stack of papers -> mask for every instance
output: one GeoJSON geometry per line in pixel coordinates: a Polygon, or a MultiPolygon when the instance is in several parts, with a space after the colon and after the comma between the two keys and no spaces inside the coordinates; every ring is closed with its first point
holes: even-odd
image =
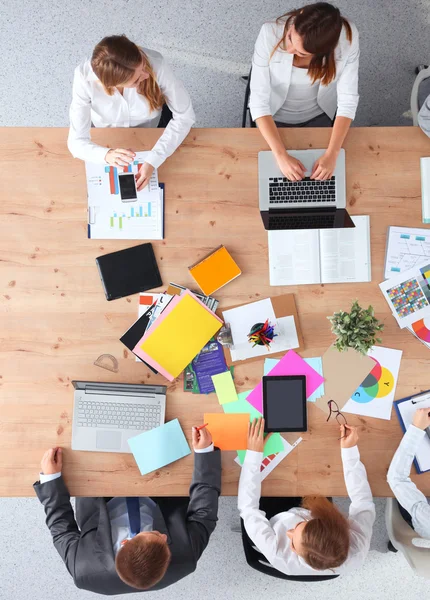
{"type": "Polygon", "coordinates": [[[85,162],[88,198],[88,237],[94,239],[123,239],[156,240],[164,238],[164,184],[159,184],[157,170],[154,171],[147,186],[142,190],[137,192],[137,199],[130,201],[122,201],[118,179],[121,172],[127,172],[136,174],[143,163],[148,152],[137,152],[134,163],[122,169],[110,166],[85,162]]]}

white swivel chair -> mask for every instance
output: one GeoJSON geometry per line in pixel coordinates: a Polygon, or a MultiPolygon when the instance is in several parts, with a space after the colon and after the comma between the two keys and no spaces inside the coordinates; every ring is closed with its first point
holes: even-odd
{"type": "Polygon", "coordinates": [[[418,547],[413,544],[413,540],[418,538],[417,533],[406,523],[401,514],[396,499],[387,497],[385,516],[387,532],[391,543],[395,550],[389,547],[392,551],[401,551],[415,574],[430,580],[430,548],[426,548],[418,547]]]}
{"type": "MultiPolygon", "coordinates": [[[[411,94],[411,110],[413,121],[413,126],[418,126],[418,113],[426,97],[420,98],[419,92],[421,83],[428,78],[430,78],[430,66],[428,67],[418,68],[417,76],[414,82],[411,94]]],[[[427,94],[423,95],[426,96],[427,94]]]]}

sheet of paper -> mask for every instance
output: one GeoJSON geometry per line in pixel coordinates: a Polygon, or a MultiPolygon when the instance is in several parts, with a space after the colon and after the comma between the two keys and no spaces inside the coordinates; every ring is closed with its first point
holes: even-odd
{"type": "Polygon", "coordinates": [[[372,370],[346,403],[342,410],[343,412],[388,420],[391,418],[392,405],[394,400],[400,365],[402,355],[402,351],[378,346],[374,346],[367,354],[374,362],[374,366],[372,370]]]}
{"type": "MultiPolygon", "coordinates": [[[[418,408],[430,408],[430,394],[423,394],[422,399],[424,401],[414,404],[410,401],[398,402],[397,407],[401,415],[406,429],[410,426],[413,420],[415,413],[418,408]]],[[[419,466],[422,471],[428,471],[430,468],[430,439],[426,434],[417,450],[416,456],[419,466]]]]}
{"type": "MultiPolygon", "coordinates": [[[[308,398],[321,384],[325,379],[303,360],[294,350],[289,350],[274,368],[270,371],[270,375],[306,375],[306,397],[308,398]]],[[[263,397],[262,382],[260,382],[249,395],[247,400],[253,407],[262,412],[262,401],[263,397]]]]}
{"type": "Polygon", "coordinates": [[[173,420],[158,427],[142,433],[129,439],[128,443],[142,476],[149,473],[175,461],[191,453],[190,448],[177,418],[173,420]]]}
{"type": "MultiPolygon", "coordinates": [[[[260,467],[261,481],[263,481],[282,461],[302,440],[301,436],[292,445],[288,443],[285,439],[281,437],[283,449],[266,457],[264,457],[260,467]]],[[[235,461],[240,467],[244,463],[240,461],[239,452],[238,455],[235,459],[235,461]]]]}
{"type": "MultiPolygon", "coordinates": [[[[309,365],[323,377],[322,362],[321,357],[314,357],[312,358],[304,358],[305,362],[309,365]]],[[[267,358],[264,363],[264,375],[268,375],[269,372],[279,363],[279,359],[273,359],[267,358]]],[[[308,402],[315,402],[317,398],[319,398],[324,395],[324,383],[322,383],[307,399],[308,402]]]]}
{"type": "Polygon", "coordinates": [[[393,226],[388,229],[387,236],[387,241],[385,271],[384,276],[387,279],[398,273],[402,273],[423,263],[427,258],[430,263],[430,229],[401,227],[393,226]]]}
{"type": "MultiPolygon", "coordinates": [[[[248,391],[239,393],[237,402],[225,404],[223,406],[224,412],[228,414],[249,413],[249,418],[250,422],[262,416],[262,414],[249,404],[246,399],[250,392],[248,391]]],[[[280,451],[283,437],[279,434],[271,436],[265,445],[263,453],[264,457],[274,453],[280,451]]]]}
{"type": "MultiPolygon", "coordinates": [[[[222,450],[246,450],[248,433],[249,413],[236,414],[218,413],[204,413],[203,422],[208,424],[207,426],[212,436],[214,445],[222,450]]],[[[229,404],[224,406],[231,406],[229,404]]]]}
{"type": "Polygon", "coordinates": [[[430,350],[430,318],[425,318],[418,321],[414,323],[409,327],[407,329],[421,342],[430,350]]]}
{"type": "Polygon", "coordinates": [[[375,364],[373,360],[368,356],[364,356],[350,349],[340,353],[334,346],[330,346],[322,357],[323,370],[325,381],[325,395],[317,399],[315,405],[329,415],[328,401],[332,400],[336,402],[341,411],[348,400],[354,392],[369,374],[375,364]]]}
{"type": "Polygon", "coordinates": [[[230,371],[226,371],[215,375],[212,375],[212,379],[216,394],[217,394],[218,400],[221,405],[237,401],[238,397],[230,371]]]}
{"type": "MultiPolygon", "coordinates": [[[[120,197],[118,178],[120,173],[125,171],[115,167],[90,163],[85,163],[87,180],[89,236],[93,239],[163,239],[164,203],[164,191],[159,187],[157,170],[154,170],[149,183],[143,190],[137,192],[137,200],[133,202],[123,202],[120,197]]],[[[148,152],[138,152],[132,165],[126,169],[130,172],[136,174],[140,166],[144,161],[148,152]]]]}
{"type": "Polygon", "coordinates": [[[351,216],[356,228],[334,229],[326,229],[320,230],[320,244],[321,278],[322,283],[353,282],[366,282],[371,281],[370,223],[369,216],[351,216]]]}
{"type": "Polygon", "coordinates": [[[321,283],[319,240],[319,230],[269,230],[268,234],[269,266],[270,286],[321,283]]]}
{"type": "Polygon", "coordinates": [[[411,326],[413,322],[430,316],[430,260],[422,262],[412,269],[396,275],[378,285],[379,286],[400,328],[411,326]]]}

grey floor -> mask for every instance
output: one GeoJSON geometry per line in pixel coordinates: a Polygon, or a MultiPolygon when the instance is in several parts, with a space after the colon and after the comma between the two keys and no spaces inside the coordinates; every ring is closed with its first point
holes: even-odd
{"type": "MultiPolygon", "coordinates": [[[[66,126],[73,69],[105,34],[125,33],[136,42],[161,51],[169,60],[191,93],[200,127],[236,127],[240,125],[244,87],[239,77],[248,72],[254,42],[263,21],[302,4],[298,2],[272,0],[164,1],[151,3],[140,0],[71,0],[28,0],[20,4],[13,0],[4,0],[0,5],[0,47],[2,59],[0,95],[0,126],[66,126]]],[[[377,501],[377,516],[371,550],[364,567],[358,572],[331,582],[311,584],[288,583],[262,576],[246,566],[238,533],[231,532],[231,525],[237,525],[235,498],[223,498],[221,502],[219,524],[195,574],[170,589],[146,596],[163,600],[174,596],[179,600],[221,599],[238,600],[283,594],[298,600],[313,596],[316,600],[337,597],[353,600],[417,599],[428,598],[428,582],[414,577],[402,556],[387,553],[382,499],[377,501]]],[[[429,42],[430,0],[342,0],[336,3],[346,15],[357,24],[361,35],[360,101],[356,125],[403,125],[411,122],[402,115],[409,109],[409,97],[416,65],[430,61],[429,42]]],[[[0,561],[0,599],[77,600],[96,596],[75,589],[52,545],[44,523],[42,508],[35,499],[0,499],[1,556],[0,561]]]]}

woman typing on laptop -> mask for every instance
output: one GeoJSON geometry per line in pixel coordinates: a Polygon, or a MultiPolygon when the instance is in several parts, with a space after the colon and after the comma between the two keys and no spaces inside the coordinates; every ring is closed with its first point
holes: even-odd
{"type": "Polygon", "coordinates": [[[96,46],[91,59],[83,62],[75,70],[73,86],[73,97],[70,109],[70,127],[68,139],[68,147],[73,156],[94,163],[105,163],[118,167],[124,167],[132,162],[135,154],[132,150],[121,148],[110,149],[91,142],[90,129],[92,124],[96,127],[155,127],[159,124],[163,105],[167,104],[173,117],[167,125],[165,130],[150,152],[137,177],[137,188],[142,189],[148,182],[154,169],[159,167],[177,148],[188,134],[195,120],[191,100],[181,81],[177,79],[161,54],[155,51],[141,48],[132,42],[124,35],[104,37],[96,46]]]}
{"type": "Polygon", "coordinates": [[[287,13],[273,22],[264,23],[256,42],[253,60],[250,87],[251,91],[249,106],[252,117],[272,151],[284,176],[295,182],[304,178],[306,169],[301,162],[288,154],[280,137],[277,127],[333,127],[328,149],[314,164],[311,178],[325,180],[331,178],[336,165],[336,160],[357,109],[358,99],[359,36],[356,26],[342,17],[338,9],[326,2],[319,2],[287,13]]]}

